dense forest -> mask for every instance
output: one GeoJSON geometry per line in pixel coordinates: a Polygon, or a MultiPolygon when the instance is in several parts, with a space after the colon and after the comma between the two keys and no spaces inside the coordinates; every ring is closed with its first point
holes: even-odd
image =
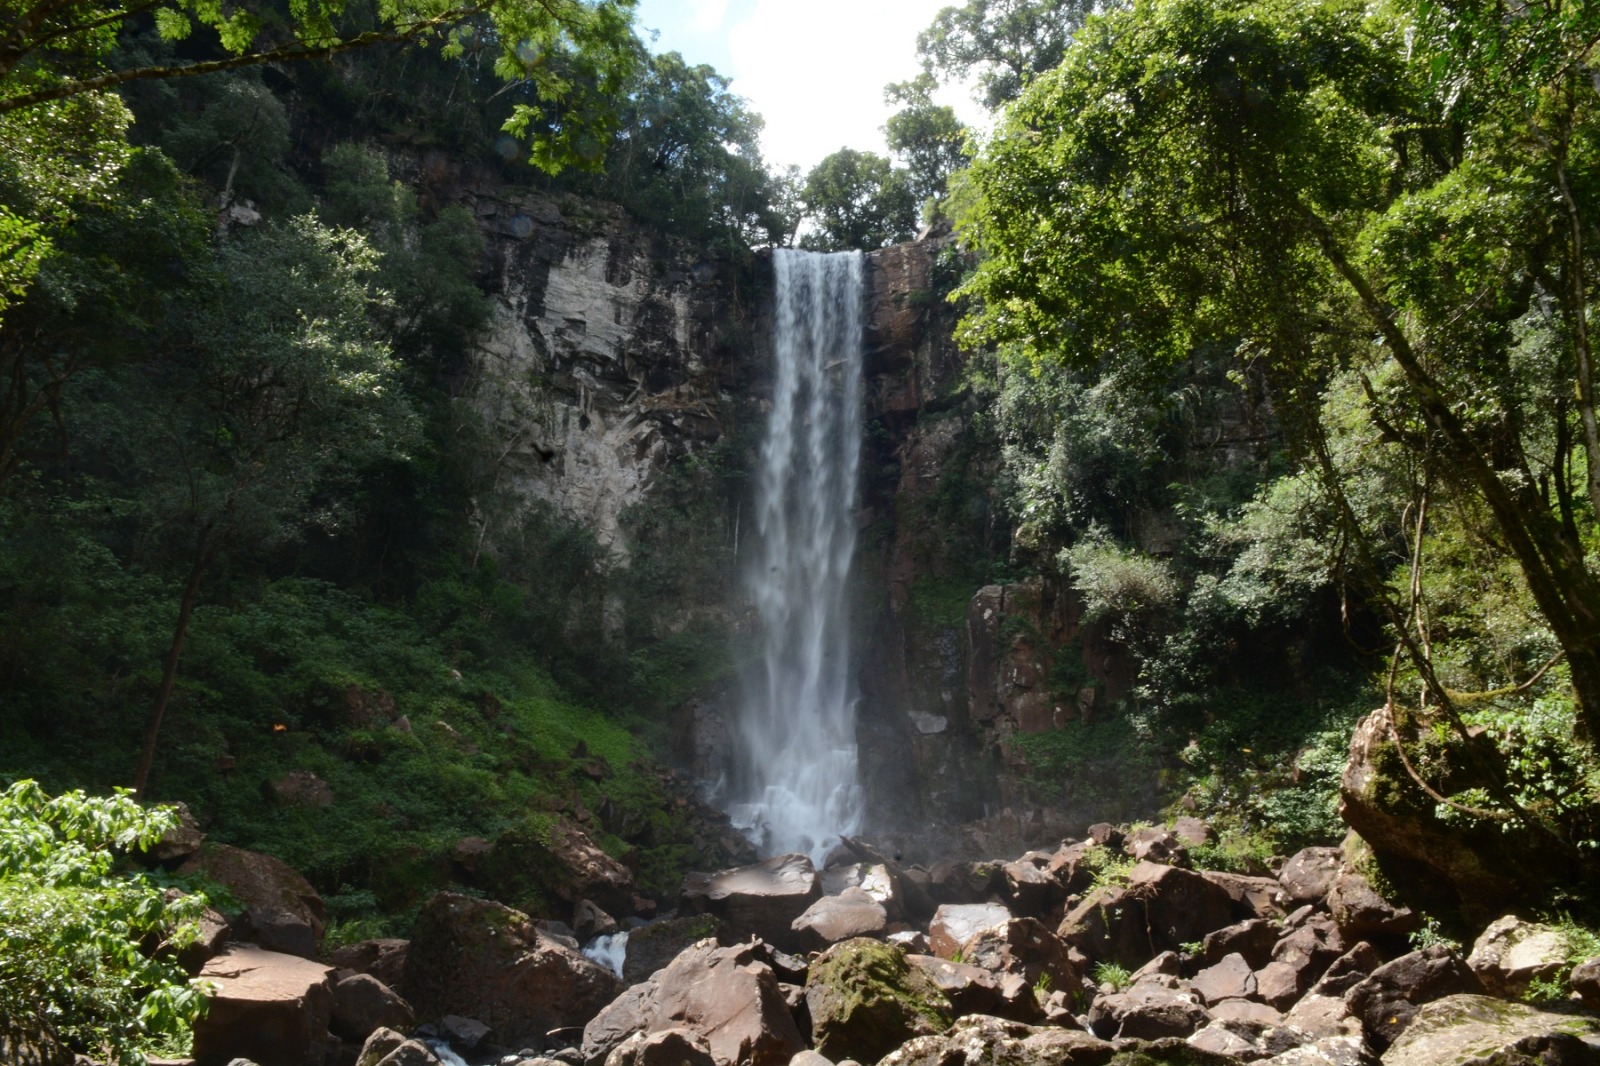
{"type": "MultiPolygon", "coordinates": [[[[322,893],[330,947],[405,931],[434,890],[462,886],[462,839],[517,840],[524,856],[468,887],[533,912],[555,896],[540,869],[554,826],[578,822],[656,898],[673,899],[685,872],[733,862],[681,765],[681,708],[730,679],[747,652],[737,612],[685,614],[685,598],[731,595],[731,550],[706,530],[750,490],[753,443],[734,436],[680,458],[625,520],[626,554],[554,506],[507,501],[494,429],[466,395],[472,347],[495,313],[482,220],[424,179],[431,159],[469,160],[478,179],[566,203],[596,202],[749,280],[770,247],[868,251],[923,237],[947,242],[935,293],[960,319],[961,371],[931,406],[965,434],[920,520],[940,545],[911,589],[910,633],[962,628],[979,588],[1032,581],[1075,597],[1081,621],[1130,664],[1127,683],[1094,703],[1097,678],[1074,655],[1055,655],[1045,687],[1083,720],[1004,739],[1030,803],[1062,806],[1138,776],[1161,782],[1148,818],[1199,810],[1218,831],[1203,860],[1253,875],[1304,845],[1404,836],[1380,878],[1428,914],[1427,937],[1467,935],[1485,871],[1519,871],[1509,902],[1590,944],[1600,909],[1600,431],[1588,299],[1600,244],[1600,13],[1560,0],[975,0],[945,9],[917,38],[922,74],[885,87],[888,156],[844,147],[804,174],[762,160],[760,120],[718,72],[641,40],[628,0],[347,4],[0,0],[0,786],[0,1029],[37,1017],[73,1048],[111,1062],[181,1052],[203,997],[149,941],[227,894],[202,876],[132,873],[125,857],[172,830],[181,801],[213,839],[286,859],[322,893]],[[1353,729],[1374,729],[1382,801],[1338,804],[1353,729]],[[993,125],[969,130],[934,95],[948,83],[972,85],[993,125]],[[294,794],[310,780],[340,796],[332,809],[294,794]]],[[[1007,639],[1044,641],[1019,620],[1007,639]]]]}

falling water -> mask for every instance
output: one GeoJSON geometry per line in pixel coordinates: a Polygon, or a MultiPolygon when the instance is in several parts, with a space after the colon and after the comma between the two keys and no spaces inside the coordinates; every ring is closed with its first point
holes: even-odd
{"type": "Polygon", "coordinates": [[[748,582],[763,628],[764,656],[747,683],[737,739],[740,789],[730,813],[766,853],[806,852],[819,860],[840,835],[856,832],[860,817],[847,581],[855,544],[853,508],[859,455],[861,391],[862,259],[860,253],[820,254],[778,249],[774,256],[777,296],[774,354],[776,376],[771,414],[762,448],[756,519],[760,545],[748,582]]]}

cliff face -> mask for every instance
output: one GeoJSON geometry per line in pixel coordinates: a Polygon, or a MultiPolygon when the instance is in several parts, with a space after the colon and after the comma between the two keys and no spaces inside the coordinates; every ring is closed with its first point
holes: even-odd
{"type": "MultiPolygon", "coordinates": [[[[959,252],[947,237],[884,248],[867,256],[866,398],[856,618],[862,699],[858,734],[870,832],[910,852],[959,850],[959,825],[974,852],[1063,831],[1060,812],[1026,809],[1028,760],[1010,739],[1091,718],[1097,700],[1125,689],[1130,671],[1118,651],[1081,630],[1071,592],[1040,583],[987,587],[986,560],[1006,556],[1010,531],[993,516],[998,451],[973,428],[975,411],[961,386],[966,362],[951,338],[958,312],[943,299],[961,268],[959,252]],[[1078,688],[1066,693],[1053,679],[1060,657],[1082,657],[1078,688]]],[[[751,470],[770,391],[772,301],[770,258],[760,254],[741,261],[714,257],[636,226],[614,208],[578,200],[478,192],[467,194],[490,241],[495,319],[472,355],[466,398],[483,417],[498,456],[497,489],[532,506],[541,501],[588,528],[621,561],[630,553],[625,517],[631,508],[649,505],[673,465],[720,445],[751,470]]],[[[734,685],[728,684],[683,709],[681,755],[708,784],[725,775],[734,685]]],[[[750,618],[731,575],[720,587],[698,586],[694,595],[734,603],[683,604],[685,612],[716,606],[737,632],[750,618]]],[[[738,517],[748,500],[728,500],[731,568],[739,553],[738,517]]]]}

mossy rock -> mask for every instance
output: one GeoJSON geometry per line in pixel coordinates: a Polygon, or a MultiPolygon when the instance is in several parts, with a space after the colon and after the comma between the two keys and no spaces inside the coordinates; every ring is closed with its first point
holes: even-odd
{"type": "Polygon", "coordinates": [[[831,1061],[850,1059],[865,1063],[875,1062],[913,1037],[938,1033],[950,1025],[954,1014],[948,999],[928,976],[908,964],[905,951],[898,946],[859,937],[833,946],[810,966],[805,994],[812,1021],[815,1049],[831,1061]]]}

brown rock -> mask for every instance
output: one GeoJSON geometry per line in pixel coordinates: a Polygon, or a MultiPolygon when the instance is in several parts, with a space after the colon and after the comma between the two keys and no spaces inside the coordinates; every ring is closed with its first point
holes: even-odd
{"type": "Polygon", "coordinates": [[[1088,1014],[1090,1031],[1104,1039],[1142,1039],[1151,1040],[1167,1037],[1186,1038],[1210,1021],[1211,1016],[1193,992],[1169,987],[1153,982],[1141,982],[1124,991],[1097,996],[1088,1014]]]}
{"type": "Polygon", "coordinates": [[[1208,825],[1201,819],[1191,816],[1182,816],[1177,819],[1172,827],[1172,832],[1182,844],[1188,847],[1199,847],[1210,842],[1213,835],[1208,825]]]}
{"type": "Polygon", "coordinates": [[[888,920],[885,908],[860,887],[849,887],[837,896],[822,896],[791,924],[799,948],[806,951],[821,951],[836,943],[858,937],[883,938],[887,932],[888,920]]]}
{"type": "Polygon", "coordinates": [[[1310,847],[1302,850],[1290,858],[1278,874],[1278,881],[1289,898],[1296,903],[1314,903],[1324,899],[1342,865],[1342,853],[1338,847],[1310,847]]]}
{"type": "Polygon", "coordinates": [[[326,966],[295,956],[237,944],[207,962],[200,977],[216,986],[207,1011],[194,1027],[194,1058],[201,1063],[225,1063],[237,1057],[247,1058],[263,1066],[321,1066],[337,1043],[328,1031],[333,1007],[333,971],[326,966]]]}
{"type": "Polygon", "coordinates": [[[244,907],[244,927],[265,949],[311,958],[317,956],[326,921],[326,909],[319,895],[296,870],[275,857],[225,845],[208,845],[179,869],[180,874],[202,874],[224,885],[244,907]]]}
{"type": "Polygon", "coordinates": [[[1093,849],[1099,847],[1090,840],[1062,845],[1051,857],[1044,869],[1070,893],[1080,893],[1088,889],[1093,880],[1093,869],[1085,859],[1093,849]]]}
{"type": "Polygon", "coordinates": [[[668,965],[687,948],[704,939],[721,939],[719,922],[709,915],[694,915],[659,920],[630,932],[623,968],[623,983],[630,985],[639,983],[668,965]]]}
{"type": "Polygon", "coordinates": [[[349,1042],[362,1043],[374,1032],[383,1028],[409,1031],[415,1020],[411,1008],[396,992],[369,974],[355,974],[336,982],[333,991],[333,1003],[330,1029],[336,1035],[349,1042]]]}
{"type": "Polygon", "coordinates": [[[1118,1051],[1114,1045],[1082,1031],[1055,1027],[1037,1027],[984,1015],[974,1015],[959,1019],[949,1030],[934,1036],[917,1037],[903,1044],[879,1062],[879,1066],[957,1066],[987,1064],[1049,1064],[1053,1066],[1105,1066],[1118,1051]]]}
{"type": "Polygon", "coordinates": [[[884,864],[873,864],[856,862],[830,867],[821,874],[823,896],[837,896],[849,888],[859,889],[882,907],[889,921],[899,921],[903,914],[902,899],[905,894],[900,885],[904,876],[897,876],[884,864]]]}
{"type": "Polygon", "coordinates": [[[1219,963],[1199,971],[1191,981],[1192,988],[1208,1006],[1226,999],[1245,999],[1254,995],[1256,991],[1256,980],[1249,964],[1241,954],[1236,953],[1225,956],[1219,963]]]}
{"type": "Polygon", "coordinates": [[[1030,985],[1036,984],[1046,976],[1050,988],[1076,989],[1082,980],[1082,969],[1074,959],[1068,946],[1041,923],[1031,918],[1014,918],[1002,924],[980,929],[961,949],[964,961],[998,974],[1018,974],[1030,985]]]}
{"type": "Polygon", "coordinates": [[[753,934],[786,950],[799,950],[793,924],[821,894],[819,879],[809,857],[797,854],[775,856],[758,863],[712,874],[692,873],[686,877],[681,893],[681,908],[692,913],[709,913],[721,920],[732,935],[741,939],[753,934]]]}
{"type": "Polygon", "coordinates": [[[431,1047],[419,1040],[408,1038],[387,1055],[378,1061],[377,1066],[440,1066],[441,1060],[431,1047]]]}
{"type": "Polygon", "coordinates": [[[974,965],[959,963],[929,955],[907,955],[907,962],[927,975],[947,998],[956,1016],[983,1014],[1029,1023],[1042,1021],[1043,1013],[1032,986],[1021,974],[998,974],[974,965]]]}
{"type": "Polygon", "coordinates": [[[1256,1025],[1263,1027],[1268,1027],[1283,1024],[1284,1016],[1278,1011],[1266,1004],[1250,1000],[1236,999],[1227,999],[1211,1005],[1208,1008],[1214,1020],[1221,1022],[1256,1025]]]}
{"type": "Polygon", "coordinates": [[[581,940],[616,932],[619,927],[617,920],[593,902],[585,899],[578,902],[573,909],[572,927],[576,936],[581,940]]]}
{"type": "Polygon", "coordinates": [[[356,1066],[375,1066],[390,1054],[406,1042],[406,1038],[402,1033],[386,1028],[380,1028],[371,1034],[363,1044],[357,1058],[356,1066]]]}
{"type": "Polygon", "coordinates": [[[1005,925],[1012,917],[1010,910],[1001,904],[982,903],[978,904],[944,904],[938,907],[929,928],[929,942],[933,954],[943,958],[952,958],[970,940],[982,930],[1005,925]]]}
{"type": "Polygon", "coordinates": [[[1561,932],[1548,926],[1524,922],[1511,914],[1492,922],[1476,940],[1467,961],[1490,994],[1510,999],[1520,998],[1535,979],[1550,980],[1559,976],[1566,968],[1567,943],[1561,932]]]}
{"type": "Polygon", "coordinates": [[[1237,953],[1243,956],[1253,969],[1258,969],[1270,962],[1272,950],[1279,937],[1279,930],[1273,923],[1264,919],[1252,919],[1231,925],[1207,934],[1202,943],[1201,960],[1206,965],[1214,965],[1227,955],[1237,953]]]}
{"type": "Polygon", "coordinates": [[[391,988],[397,988],[403,980],[406,957],[409,941],[395,938],[380,938],[347,945],[334,951],[328,960],[335,968],[369,974],[391,988]]]}
{"type": "Polygon", "coordinates": [[[1184,944],[1202,941],[1203,937],[1233,921],[1233,905],[1226,891],[1193,871],[1147,861],[1134,867],[1127,886],[1106,886],[1092,892],[1067,914],[1057,932],[1063,941],[1092,959],[1135,968],[1162,950],[1180,950],[1184,944]]]}
{"type": "Polygon", "coordinates": [[[1374,889],[1366,877],[1351,869],[1343,869],[1334,879],[1328,890],[1327,905],[1340,928],[1351,940],[1367,936],[1390,936],[1403,935],[1420,928],[1421,919],[1413,910],[1386,900],[1374,889]]]}
{"type": "Polygon", "coordinates": [[[1482,994],[1483,985],[1458,953],[1441,945],[1413,952],[1380,967],[1346,994],[1346,1001],[1353,1015],[1361,1021],[1369,1043],[1379,1050],[1385,1049],[1404,1031],[1423,1004],[1459,993],[1482,994]]]}
{"type": "Polygon", "coordinates": [[[996,873],[994,864],[947,861],[934,864],[929,874],[928,894],[937,905],[959,905],[980,903],[988,894],[996,873]]]}
{"type": "MultiPolygon", "coordinates": [[[[176,957],[180,965],[191,975],[197,974],[208,960],[221,952],[230,940],[232,931],[227,919],[213,907],[206,907],[198,920],[198,932],[195,940],[178,951],[176,957]]],[[[178,892],[174,889],[168,892],[178,892]]]]}
{"type": "Polygon", "coordinates": [[[1311,993],[1329,996],[1341,996],[1375,970],[1383,961],[1377,950],[1369,942],[1361,941],[1332,963],[1311,989],[1311,993]]]}
{"type": "Polygon", "coordinates": [[[1188,861],[1188,853],[1181,840],[1171,831],[1162,826],[1141,828],[1128,835],[1123,845],[1125,851],[1141,862],[1147,861],[1185,865],[1188,861]]]}
{"type": "Polygon", "coordinates": [[[1310,1042],[1332,1036],[1361,1034],[1361,1023],[1351,1013],[1343,998],[1312,992],[1301,998],[1283,1018],[1283,1024],[1299,1033],[1310,1042]]]}
{"type": "Polygon", "coordinates": [[[1011,909],[1017,915],[1055,922],[1060,919],[1060,908],[1067,896],[1066,887],[1044,868],[1030,861],[1021,860],[1004,864],[1002,868],[1005,893],[1011,909]]]}
{"type": "Polygon", "coordinates": [[[610,1052],[604,1066],[717,1066],[704,1037],[690,1030],[682,1028],[671,1028],[649,1033],[636,1033],[610,1052]]]}
{"type": "Polygon", "coordinates": [[[1600,1011],[1600,958],[1591,958],[1574,967],[1569,978],[1570,985],[1579,996],[1586,1007],[1591,1010],[1600,1011]]]}
{"type": "Polygon", "coordinates": [[[1326,917],[1316,916],[1284,935],[1274,947],[1272,962],[1257,973],[1257,996],[1274,1007],[1285,1009],[1311,988],[1333,962],[1345,952],[1346,945],[1337,927],[1326,917]]]}
{"type": "Polygon", "coordinates": [[[497,903],[450,893],[438,893],[423,906],[414,926],[401,990],[422,1020],[455,1013],[477,1019],[492,1027],[509,1045],[540,1039],[547,1031],[585,1024],[621,991],[621,984],[610,971],[541,933],[526,915],[497,903]]]}
{"type": "Polygon", "coordinates": [[[717,1066],[784,1066],[804,1045],[772,969],[759,959],[751,944],[722,948],[709,938],[693,945],[651,979],[631,987],[601,1011],[583,1029],[582,1053],[589,1066],[598,1066],[630,1036],[680,1028],[703,1038],[717,1066]]]}
{"type": "Polygon", "coordinates": [[[1278,881],[1272,878],[1251,876],[1218,871],[1201,871],[1201,877],[1224,890],[1232,902],[1235,920],[1262,919],[1278,919],[1284,916],[1284,905],[1288,900],[1278,881]]]}

